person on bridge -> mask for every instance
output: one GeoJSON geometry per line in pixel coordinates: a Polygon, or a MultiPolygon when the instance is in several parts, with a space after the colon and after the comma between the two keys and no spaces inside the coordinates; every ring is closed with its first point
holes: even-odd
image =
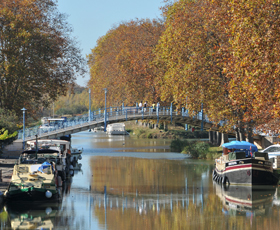
{"type": "Polygon", "coordinates": [[[142,110],[142,100],[139,104],[139,109],[142,110]]]}
{"type": "Polygon", "coordinates": [[[156,107],[155,103],[152,104],[153,112],[155,112],[156,111],[156,107]]]}
{"type": "Polygon", "coordinates": [[[147,105],[147,101],[145,101],[143,108],[144,106],[144,112],[146,112],[147,105]]]}

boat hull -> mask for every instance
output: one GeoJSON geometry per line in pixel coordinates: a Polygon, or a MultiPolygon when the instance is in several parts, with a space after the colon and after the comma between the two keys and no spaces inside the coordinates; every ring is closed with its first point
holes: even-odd
{"type": "Polygon", "coordinates": [[[18,202],[22,201],[27,202],[25,201],[32,202],[38,202],[36,201],[45,202],[50,202],[59,201],[60,197],[59,192],[56,190],[52,190],[38,189],[31,188],[27,189],[20,189],[6,192],[5,197],[5,201],[9,203],[10,202],[18,202]],[[46,193],[47,191],[52,193],[51,197],[47,198],[46,193]]]}
{"type": "Polygon", "coordinates": [[[252,185],[278,185],[279,178],[273,173],[272,163],[268,161],[264,161],[250,158],[251,159],[244,159],[233,161],[227,162],[224,169],[222,171],[216,164],[216,169],[215,169],[217,177],[221,178],[225,182],[229,182],[230,184],[241,185],[251,186],[252,185]],[[226,178],[226,180],[223,179],[226,178]]]}

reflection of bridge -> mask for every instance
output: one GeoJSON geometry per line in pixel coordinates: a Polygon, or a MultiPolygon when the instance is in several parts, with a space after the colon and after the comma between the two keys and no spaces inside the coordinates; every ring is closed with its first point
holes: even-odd
{"type": "MultiPolygon", "coordinates": [[[[218,127],[214,126],[209,121],[206,116],[204,117],[202,112],[200,112],[195,116],[190,116],[188,112],[183,109],[180,113],[173,110],[171,105],[171,107],[164,107],[158,108],[154,111],[150,108],[140,110],[138,107],[123,107],[107,108],[106,113],[104,109],[100,109],[93,112],[91,112],[91,116],[85,115],[72,118],[65,122],[61,125],[54,126],[46,132],[42,132],[39,126],[29,128],[25,130],[25,140],[34,139],[37,134],[39,139],[48,138],[55,138],[79,132],[95,128],[95,127],[104,126],[104,124],[115,123],[127,121],[144,119],[157,120],[157,123],[166,121],[177,122],[188,124],[195,126],[201,127],[201,129],[207,129],[218,130],[218,127]]],[[[23,135],[22,131],[19,131],[18,139],[23,139],[23,135]]]]}
{"type": "MultiPolygon", "coordinates": [[[[115,195],[103,193],[92,191],[89,193],[90,197],[90,205],[96,207],[106,209],[134,209],[140,213],[145,212],[143,213],[150,211],[148,210],[159,211],[164,209],[168,209],[172,211],[174,207],[179,206],[183,208],[188,208],[190,203],[195,204],[203,209],[204,203],[204,196],[210,191],[204,191],[203,183],[199,184],[193,184],[192,186],[184,188],[181,193],[159,194],[141,194],[136,191],[134,194],[125,194],[115,195]]],[[[72,188],[70,192],[74,192],[77,188],[72,188]]],[[[87,199],[86,196],[83,195],[84,199],[87,199]]]]}

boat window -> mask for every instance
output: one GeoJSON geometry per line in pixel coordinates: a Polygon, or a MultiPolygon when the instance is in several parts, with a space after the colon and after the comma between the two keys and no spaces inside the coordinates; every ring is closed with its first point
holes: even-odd
{"type": "Polygon", "coordinates": [[[66,147],[65,145],[60,145],[61,152],[63,153],[65,151],[66,147]]]}
{"type": "Polygon", "coordinates": [[[18,172],[21,173],[27,173],[29,171],[28,167],[24,166],[18,166],[17,169],[18,172]]]}
{"type": "Polygon", "coordinates": [[[280,147],[274,147],[276,146],[268,148],[265,152],[280,152],[280,147]]]}

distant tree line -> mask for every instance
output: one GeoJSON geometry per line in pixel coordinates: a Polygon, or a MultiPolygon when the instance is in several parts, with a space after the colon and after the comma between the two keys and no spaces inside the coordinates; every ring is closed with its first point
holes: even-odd
{"type": "Polygon", "coordinates": [[[87,88],[76,85],[72,88],[69,88],[68,92],[65,96],[61,96],[56,100],[55,105],[55,114],[60,116],[65,115],[77,115],[82,114],[88,112],[89,108],[89,97],[88,90],[87,88]]]}

